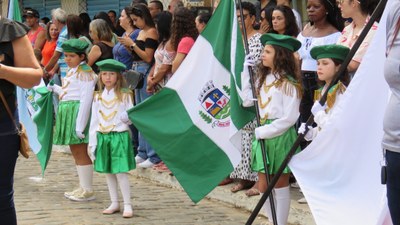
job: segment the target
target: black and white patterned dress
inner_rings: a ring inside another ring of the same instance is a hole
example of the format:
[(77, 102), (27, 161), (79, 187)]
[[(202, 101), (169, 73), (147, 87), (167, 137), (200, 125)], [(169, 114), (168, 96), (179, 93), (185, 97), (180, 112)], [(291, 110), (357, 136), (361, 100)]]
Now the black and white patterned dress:
[[(256, 118), (254, 120), (245, 125), (242, 129), (242, 134), (241, 139), (242, 147), (241, 160), (238, 165), (230, 175), (230, 178), (235, 179), (240, 179), (252, 181), (256, 181), (258, 177), (256, 172), (253, 172), (251, 168), (251, 164), (250, 160), (251, 156), (252, 140), (254, 135), (254, 131), (256, 127)], [(261, 54), (263, 50), (263, 46), (260, 41), (261, 33), (256, 33), (248, 39), (249, 51), (255, 57), (252, 59), (257, 61), (257, 65), (260, 62)], [(256, 73), (256, 67), (257, 66), (253, 67), (253, 72)]]

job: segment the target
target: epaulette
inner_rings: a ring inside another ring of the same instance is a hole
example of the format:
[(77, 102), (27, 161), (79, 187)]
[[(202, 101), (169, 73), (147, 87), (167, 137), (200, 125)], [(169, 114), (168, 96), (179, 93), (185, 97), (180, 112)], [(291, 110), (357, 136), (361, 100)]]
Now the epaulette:
[(294, 93), (293, 93), (295, 90), (297, 98), (301, 98), (302, 96), (302, 87), (300, 83), (291, 76), (287, 76), (284, 78), (279, 79), (282, 81), (276, 83), (278, 84), (275, 86), (280, 89), (284, 94), (289, 96), (293, 96)]
[[(338, 83), (334, 85), (329, 89), (326, 102), (327, 103), (327, 107), (326, 111), (328, 111), (332, 108), (335, 103), (336, 99), (336, 97), (338, 94), (342, 94), (345, 92), (346, 88), (346, 87), (342, 82), (338, 81)], [(314, 92), (314, 101), (318, 101), (322, 96), (322, 91), (323, 87)]]

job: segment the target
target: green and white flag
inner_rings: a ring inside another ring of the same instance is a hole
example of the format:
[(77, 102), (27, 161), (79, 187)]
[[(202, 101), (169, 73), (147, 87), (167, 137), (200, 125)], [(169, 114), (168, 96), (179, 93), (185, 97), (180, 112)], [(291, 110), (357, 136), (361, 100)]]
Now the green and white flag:
[(22, 19), (19, 5), (18, 0), (10, 0), (9, 2), (8, 13), (8, 17), (6, 18), (20, 22), (22, 22)]
[(189, 53), (177, 71), (162, 90), (142, 103), (129, 110), (129, 117), (145, 138), (172, 172), (192, 200), (198, 202), (217, 186), (223, 179), (231, 173), (240, 160), (240, 136), (238, 130), (255, 117), (253, 113), (243, 109), (236, 90), (240, 88), (240, 78), (240, 74), (243, 69), (244, 49), (241, 34), (237, 24), (235, 3), (231, 0), (222, 0), (204, 31), (200, 35)]
[(36, 155), (42, 168), (42, 175), (43, 175), (50, 157), (52, 148), (53, 126), (54, 121), (53, 116), (54, 110), (52, 92), (49, 92), (42, 81), (42, 84), (30, 89), (17, 88), (18, 109), (20, 121), (25, 125), (28, 136), (30, 146), (32, 150)]

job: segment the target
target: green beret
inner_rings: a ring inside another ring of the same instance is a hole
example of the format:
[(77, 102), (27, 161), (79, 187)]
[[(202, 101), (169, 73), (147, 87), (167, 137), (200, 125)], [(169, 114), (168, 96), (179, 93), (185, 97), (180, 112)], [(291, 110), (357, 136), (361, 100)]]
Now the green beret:
[(294, 52), (298, 50), (301, 46), (301, 41), (300, 43), (297, 39), (287, 35), (278, 34), (270, 33), (266, 33), (268, 34), (263, 34), (260, 38), (261, 43), (265, 46), (266, 45), (275, 45), (283, 47), (290, 50)]
[(79, 39), (70, 39), (66, 41), (60, 46), (62, 47), (64, 52), (80, 53), (84, 53), (89, 45), (88, 43)]
[(97, 62), (96, 64), (99, 68), (100, 71), (108, 71), (117, 72), (121, 72), (121, 71), (126, 69), (126, 66), (122, 63), (116, 60), (112, 59), (107, 59)]
[(323, 58), (330, 58), (337, 59), (343, 61), (344, 61), (350, 50), (349, 48), (341, 45), (331, 44), (333, 45), (325, 45), (313, 47), (310, 52), (310, 53), (312, 57), (313, 58), (317, 60)]

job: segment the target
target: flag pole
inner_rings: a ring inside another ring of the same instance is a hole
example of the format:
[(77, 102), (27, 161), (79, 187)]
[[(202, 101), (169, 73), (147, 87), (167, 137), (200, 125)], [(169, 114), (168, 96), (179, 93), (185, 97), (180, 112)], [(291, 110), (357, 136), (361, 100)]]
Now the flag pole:
[[(243, 10), (241, 3), (242, 3), (241, 0), (237, 0), (239, 8), (242, 27), (242, 31), (245, 50), (246, 55), (250, 54), (249, 53), (249, 49), (246, 29), (244, 21)], [(265, 144), (263, 140), (257, 140), (260, 144), (263, 159), (264, 171), (268, 185), (270, 183), (271, 179), (271, 178), (268, 172), (267, 156), (265, 148)], [(274, 197), (274, 196), (271, 190), (270, 193), (267, 195), (270, 199), (270, 205), (271, 209), (272, 219), (274, 225), (277, 225), (276, 211)], [(243, 68), (249, 70), (250, 77), (250, 81), (252, 93), (253, 96), (256, 96), (256, 90), (254, 84), (255, 82), (253, 70), (251, 66), (246, 67), (248, 68)], [(259, 112), (259, 106), (257, 102), (253, 105), (255, 106), (255, 111), (256, 117), (257, 127), (261, 127), (261, 118)], [(260, 210), (262, 206), (263, 205), (261, 205)], [(265, 200), (263, 203), (264, 204)]]
[[(319, 102), (321, 105), (325, 104), (327, 98), (328, 92), (332, 86), (338, 82), (339, 77), (346, 69), (351, 60), (368, 33), (370, 29), (374, 23), (382, 13), (386, 5), (387, 0), (380, 0), (376, 8), (372, 14), (369, 21), (368, 21), (356, 42), (343, 62), (340, 67), (333, 80), (322, 96)], [(311, 114), (306, 123), (306, 129), (304, 134), (300, 134), (293, 145), (279, 168), (277, 172), (269, 184), (266, 191), (260, 199), (258, 203), (246, 223), (246, 225), (251, 225), (254, 221), (259, 212), (267, 198), (270, 193), (271, 193), (279, 178), (295, 153), (305, 135), (308, 131), (308, 127), (312, 124), (314, 120), (314, 116)]]

